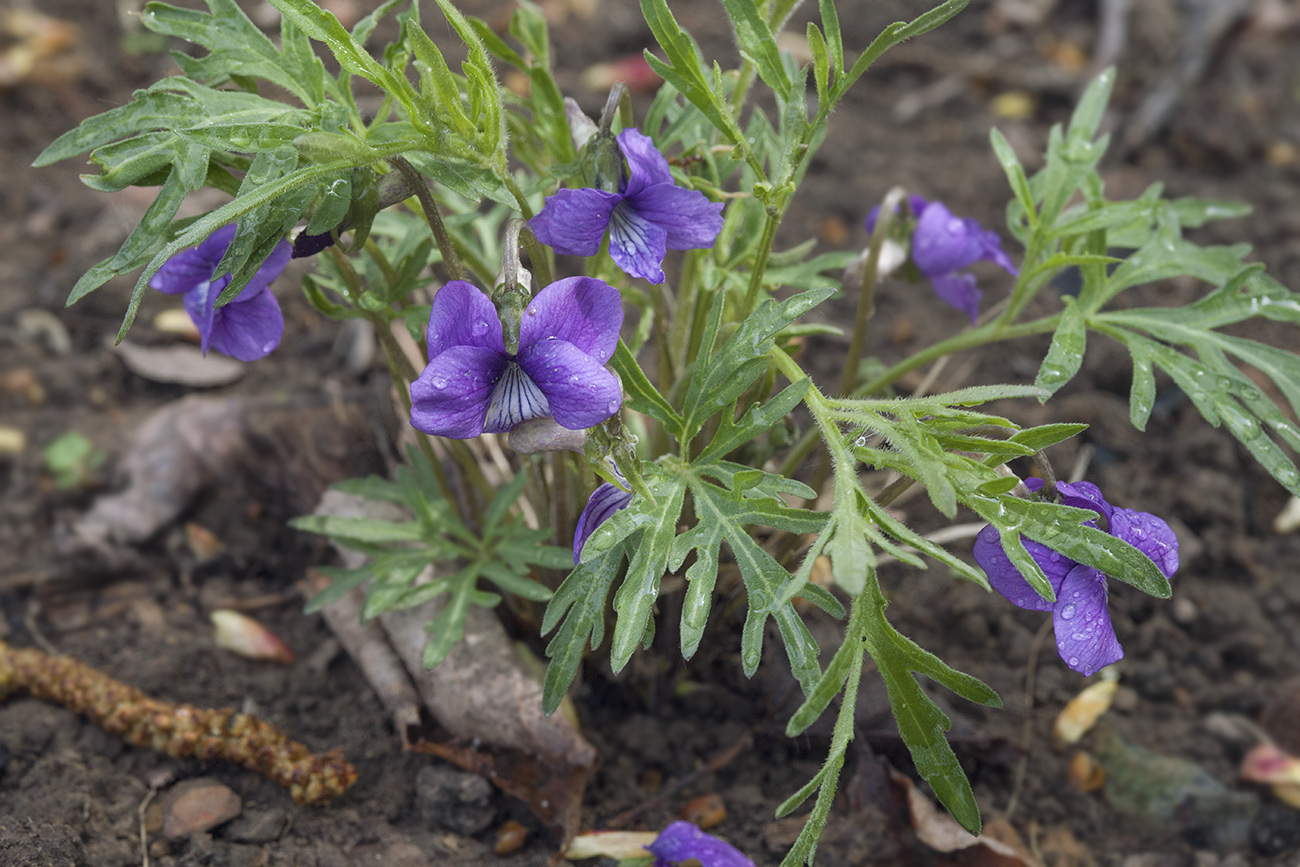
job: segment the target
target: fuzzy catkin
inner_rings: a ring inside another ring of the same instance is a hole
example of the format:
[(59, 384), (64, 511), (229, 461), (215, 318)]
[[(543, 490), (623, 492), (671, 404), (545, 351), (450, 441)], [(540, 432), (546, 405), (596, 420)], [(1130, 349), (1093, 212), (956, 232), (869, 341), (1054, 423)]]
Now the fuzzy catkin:
[(205, 709), (151, 699), (138, 690), (65, 656), (52, 657), (36, 649), (14, 649), (0, 641), (0, 701), (12, 693), (23, 693), (66, 707), (134, 745), (152, 748), (168, 755), (202, 760), (223, 759), (249, 768), (288, 788), (295, 802), (302, 804), (326, 803), (348, 789), (356, 779), (356, 771), (338, 748), (322, 755), (313, 753), (304, 745), (291, 740), (273, 726), (253, 716), (227, 708)]

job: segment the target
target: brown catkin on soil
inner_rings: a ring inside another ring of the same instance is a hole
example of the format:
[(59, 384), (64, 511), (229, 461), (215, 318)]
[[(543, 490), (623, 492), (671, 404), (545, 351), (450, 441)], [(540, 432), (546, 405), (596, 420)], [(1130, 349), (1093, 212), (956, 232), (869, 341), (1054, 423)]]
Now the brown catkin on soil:
[(12, 693), (23, 693), (67, 707), (134, 745), (152, 748), (172, 756), (227, 760), (245, 766), (288, 788), (295, 802), (307, 804), (324, 803), (343, 793), (357, 779), (355, 770), (338, 749), (317, 755), (260, 719), (225, 708), (206, 709), (154, 700), (133, 688), (65, 656), (52, 657), (36, 649), (14, 649), (0, 641), (0, 700)]

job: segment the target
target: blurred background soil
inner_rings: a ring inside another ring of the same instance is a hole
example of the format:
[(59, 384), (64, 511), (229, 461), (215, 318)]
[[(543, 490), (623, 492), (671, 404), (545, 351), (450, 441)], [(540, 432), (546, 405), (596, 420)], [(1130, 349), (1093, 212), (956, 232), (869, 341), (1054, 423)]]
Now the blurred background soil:
[[(387, 377), (356, 334), (314, 314), (301, 297), (293, 268), (275, 284), (288, 321), (280, 350), (204, 390), (133, 371), (111, 347), (133, 281), (116, 280), (69, 309), (62, 304), (77, 277), (116, 248), (153, 198), (150, 190), (98, 195), (79, 183), (76, 160), (37, 170), (29, 165), (48, 142), (86, 117), (120, 104), (175, 66), (143, 30), (133, 2), (8, 1), (0, 13), (0, 604), (0, 639), (21, 647), (43, 642), (162, 699), (253, 711), (316, 750), (342, 746), (361, 774), (357, 785), (330, 807), (298, 807), (276, 785), (233, 766), (172, 759), (123, 744), (69, 712), (23, 697), (0, 704), (0, 863), (112, 866), (142, 864), (141, 826), (153, 863), (167, 865), (546, 864), (555, 842), (522, 805), (431, 757), (404, 753), (378, 699), (319, 617), (304, 614), (296, 582), (331, 556), (317, 540), (284, 527), (285, 518), (310, 511), (326, 482), (387, 467), (394, 428)], [(991, 712), (936, 690), (990, 829), (1020, 854), (935, 853), (900, 815), (884, 763), (911, 773), (878, 682), (868, 674), (859, 708), (859, 740), (817, 861), (818, 865), (984, 863), (1171, 865), (1293, 864), (1300, 855), (1300, 812), (1237, 776), (1256, 724), (1291, 752), (1300, 752), (1300, 537), (1273, 531), (1287, 496), (1225, 432), (1212, 429), (1167, 381), (1145, 437), (1127, 424), (1128, 359), (1121, 348), (1094, 337), (1081, 375), (1051, 403), (998, 407), (1017, 422), (1087, 421), (1090, 430), (1052, 453), (1060, 469), (1082, 460), (1112, 503), (1164, 515), (1178, 531), (1184, 554), (1169, 603), (1114, 585), (1110, 604), (1127, 658), (1105, 731), (1085, 743), (1112, 775), (1104, 791), (1080, 791), (1078, 758), (1051, 742), (1052, 719), (1085, 682), (1059, 661), (1044, 619), (945, 574), (883, 567), (892, 619), (904, 634), (1000, 692), (1006, 708)], [(1300, 5), (1293, 0), (993, 0), (977, 2), (948, 26), (890, 52), (846, 100), (783, 229), (783, 246), (816, 236), (823, 251), (862, 247), (864, 213), (896, 184), (997, 228), (1009, 193), (988, 145), (988, 128), (998, 126), (1031, 170), (1094, 70), (1115, 62), (1119, 80), (1105, 126), (1114, 136), (1102, 169), (1111, 198), (1132, 196), (1159, 180), (1170, 195), (1244, 200), (1253, 214), (1196, 231), (1199, 243), (1249, 243), (1279, 281), (1300, 288)], [(830, 729), (784, 739), (790, 687), (776, 645), (752, 682), (739, 672), (740, 600), (720, 604), (701, 653), (687, 664), (673, 648), (682, 583), (666, 584), (658, 639), (618, 678), (593, 661), (574, 694), (579, 718), (603, 760), (585, 795), (584, 829), (640, 806), (627, 827), (656, 830), (686, 809), (724, 819), (713, 828), (763, 865), (777, 863), (799, 827), (773, 818), (775, 807), (817, 772)], [(251, 421), (227, 468), (181, 517), (112, 564), (68, 555), (69, 523), (118, 482), (114, 470), (143, 418), (197, 390), (243, 400)], [(594, 113), (603, 101), (612, 65), (636, 57), (652, 38), (627, 0), (547, 0), (561, 87)], [(963, 315), (937, 304), (927, 287), (895, 282), (881, 288), (871, 347), (886, 362), (963, 328)], [(241, 815), (223, 825), (164, 839), (143, 802), (188, 778), (204, 777), (240, 795)], [(236, 606), (259, 618), (298, 651), (292, 667), (241, 659), (215, 647), (208, 612)], [(1033, 380), (1045, 340), (956, 357), (934, 387)], [(842, 2), (846, 45), (860, 49), (888, 22), (920, 13), (928, 2)], [(678, 18), (725, 67), (735, 56), (717, 3), (675, 2)], [(147, 292), (130, 341), (150, 349), (177, 341), (152, 324), (175, 300)], [(67, 477), (52, 472), (42, 450), (68, 432), (90, 443)], [(826, 383), (837, 381), (844, 341), (810, 341), (804, 358)], [(1129, 303), (1178, 304), (1196, 298), (1204, 287), (1174, 282), (1153, 287)], [(509, 819), (530, 831), (522, 848), (495, 856), (495, 831)], [(504, 32), (511, 6), (504, 0), (475, 0), (467, 8)], [(942, 526), (922, 497), (897, 505), (920, 528)], [(335, 0), (329, 5), (346, 23), (371, 10), (370, 0)], [(1251, 324), (1249, 334), (1295, 349), (1295, 332)], [(996, 269), (980, 273), (989, 304), (1009, 287)], [(510, 626), (539, 653), (542, 645), (525, 610)], [(273, 29), (276, 15), (264, 2), (240, 2), (256, 21)], [(428, 3), (426, 26), (443, 43), (451, 33)], [(841, 322), (852, 306), (844, 300), (823, 315)], [(788, 30), (801, 35), (812, 3)], [(197, 199), (194, 214), (221, 202)]]

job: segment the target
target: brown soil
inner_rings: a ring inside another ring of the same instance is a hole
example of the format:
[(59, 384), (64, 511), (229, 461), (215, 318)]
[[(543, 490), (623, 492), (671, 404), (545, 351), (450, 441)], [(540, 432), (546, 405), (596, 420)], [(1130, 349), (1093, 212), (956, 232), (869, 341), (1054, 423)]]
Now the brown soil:
[[(319, 617), (306, 615), (292, 585), (329, 556), (318, 541), (285, 528), (284, 518), (311, 509), (323, 472), (367, 472), (383, 461), (366, 443), (384, 429), (387, 382), (377, 367), (349, 374), (335, 349), (338, 327), (309, 310), (289, 273), (276, 285), (288, 319), (283, 346), (225, 393), (294, 400), (306, 408), (290, 422), (270, 411), (229, 481), (208, 488), (183, 518), (210, 529), (227, 547), (213, 562), (195, 565), (178, 522), (139, 547), (136, 559), (113, 569), (61, 554), (62, 528), (114, 482), (110, 469), (142, 417), (187, 393), (129, 373), (104, 341), (119, 325), (131, 282), (117, 280), (69, 310), (61, 304), (80, 273), (116, 248), (150, 199), (132, 191), (103, 196), (81, 186), (76, 163), (34, 171), (29, 163), (52, 138), (172, 70), (166, 55), (126, 55), (114, 4), (49, 0), (40, 9), (81, 28), (66, 60), (0, 92), (0, 250), (0, 423), (25, 432), (26, 450), (0, 459), (0, 640), (29, 647), (40, 633), (60, 651), (166, 700), (250, 710), (317, 750), (341, 746), (360, 772), (357, 786), (329, 807), (297, 807), (278, 786), (235, 766), (174, 759), (123, 744), (67, 711), (23, 697), (0, 704), (0, 863), (111, 866), (141, 864), (139, 808), (152, 787), (195, 776), (213, 776), (243, 797), (244, 818), (269, 821), (269, 836), (233, 823), (153, 850), (157, 865), (545, 864), (554, 843), (521, 805), (495, 792), (484, 806), (429, 808), (432, 757), (403, 754), (380, 703)], [(1005, 816), (1050, 864), (1293, 864), (1300, 851), (1300, 814), (1235, 778), (1245, 745), (1230, 722), (1294, 700), (1300, 639), (1299, 537), (1270, 529), (1287, 496), (1225, 432), (1212, 429), (1176, 391), (1167, 389), (1144, 437), (1127, 426), (1128, 362), (1120, 348), (1094, 338), (1082, 375), (1046, 408), (1018, 404), (1001, 410), (1022, 423), (1085, 420), (1090, 430), (1052, 455), (1067, 468), (1085, 443), (1094, 450), (1088, 474), (1114, 502), (1168, 517), (1184, 542), (1173, 602), (1153, 601), (1121, 585), (1111, 603), (1127, 658), (1111, 728), (1130, 743), (1191, 761), (1248, 804), (1239, 828), (1225, 810), (1187, 809), (1151, 820), (1066, 784), (1067, 753), (1051, 747), (1051, 720), (1084, 683), (1057, 659), (1042, 620), (943, 573), (884, 568), (893, 622), (923, 646), (999, 691), (1007, 707), (991, 712), (939, 694), (954, 719), (953, 739), (987, 819)], [(947, 27), (891, 53), (846, 102), (783, 231), (790, 243), (816, 234), (828, 250), (862, 245), (862, 216), (895, 183), (996, 226), (1008, 191), (986, 141), (995, 122), (1030, 164), (1086, 80), (1075, 61), (1094, 44), (1096, 5), (1063, 0), (1041, 26), (1015, 25), (980, 3)], [(718, 614), (699, 657), (681, 663), (670, 626), (618, 679), (591, 663), (574, 695), (585, 730), (603, 761), (586, 795), (585, 828), (654, 797), (656, 783), (686, 776), (755, 729), (751, 747), (639, 819), (637, 827), (659, 829), (695, 794), (720, 792), (729, 815), (716, 829), (762, 864), (777, 864), (788, 830), (772, 823), (774, 807), (815, 773), (826, 746), (825, 729), (790, 742), (782, 736), (780, 650), (773, 646), (753, 682), (739, 673), (739, 618), (733, 605)], [(1256, 255), (1283, 284), (1300, 287), (1300, 133), (1296, 31), (1272, 28), (1261, 11), (1222, 40), (1201, 82), (1188, 89), (1164, 131), (1113, 149), (1103, 165), (1114, 198), (1163, 180), (1170, 194), (1245, 200), (1252, 216), (1201, 230), (1198, 241), (1255, 243)], [(1109, 125), (1120, 131), (1191, 40), (1174, 2), (1142, 3), (1124, 53)], [(603, 97), (579, 84), (583, 68), (640, 50), (651, 38), (626, 2), (554, 27), (562, 84), (593, 110)], [(867, 821), (860, 799), (843, 798), (818, 854), (818, 864), (935, 863), (934, 856), (885, 819)], [(895, 283), (882, 289), (872, 346), (888, 360), (962, 327), (961, 313), (937, 308), (927, 288)], [(254, 613), (299, 652), (291, 667), (240, 659), (215, 648), (206, 613), (233, 600), (263, 600)], [(957, 358), (939, 385), (1031, 381), (1045, 343), (1027, 343)], [(68, 430), (85, 434), (111, 458), (81, 486), (60, 491), (43, 467), (41, 447)], [(860, 716), (860, 742), (909, 770), (876, 685), (868, 678)], [(842, 12), (850, 46), (925, 4), (894, 0)], [(700, 32), (706, 55), (730, 56), (716, 3), (680, 3), (681, 23)], [(50, 311), (72, 337), (66, 352), (19, 327), (22, 310)], [(491, 854), (492, 828), (511, 817), (533, 830), (528, 845), (506, 858)], [(993, 98), (1017, 90), (1033, 101), (1028, 119), (998, 119)], [(829, 383), (843, 344), (822, 339), (807, 354)], [(158, 342), (148, 325), (167, 300), (149, 293), (132, 337)], [(924, 528), (941, 523), (920, 497), (899, 507)], [(1145, 304), (1187, 300), (1191, 286), (1151, 288)], [(277, 438), (306, 427), (313, 449), (276, 447)], [(484, 0), (472, 10), (499, 24), (509, 4)], [(870, 752), (860, 751), (846, 775), (868, 776)], [(983, 281), (993, 299), (1006, 287), (991, 270)], [(678, 599), (667, 597), (660, 617), (670, 625)], [(330, 422), (340, 405), (352, 423)]]

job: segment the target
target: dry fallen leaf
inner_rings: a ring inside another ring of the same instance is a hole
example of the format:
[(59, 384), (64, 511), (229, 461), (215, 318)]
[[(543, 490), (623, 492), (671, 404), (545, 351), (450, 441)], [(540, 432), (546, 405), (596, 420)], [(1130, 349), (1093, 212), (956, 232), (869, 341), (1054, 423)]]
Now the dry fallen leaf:
[(905, 788), (912, 826), (920, 840), (935, 851), (949, 853), (961, 851), (964, 857), (963, 863), (973, 867), (1038, 867), (1038, 862), (1028, 853), (1016, 850), (1013, 846), (986, 833), (976, 837), (965, 830), (947, 813), (940, 810), (906, 776), (890, 769), (892, 782)]
[(1055, 720), (1053, 727), (1053, 737), (1059, 744), (1070, 745), (1077, 743), (1095, 724), (1100, 717), (1111, 707), (1119, 682), (1112, 680), (1101, 680), (1086, 687), (1067, 703)]
[(1067, 768), (1067, 781), (1075, 790), (1085, 793), (1099, 790), (1105, 783), (1105, 770), (1093, 756), (1086, 752), (1080, 751), (1071, 756)]
[(1240, 769), (1240, 776), (1243, 780), (1269, 784), (1275, 797), (1291, 806), (1300, 809), (1300, 759), (1285, 752), (1272, 743), (1261, 743), (1254, 747), (1243, 757)]
[(576, 835), (564, 851), (564, 857), (569, 860), (582, 860), (599, 857), (605, 857), (620, 860), (635, 858), (644, 858), (648, 856), (645, 847), (653, 843), (658, 836), (658, 832), (595, 831)]
[(247, 370), (244, 363), (213, 352), (205, 356), (197, 347), (181, 345), (155, 347), (138, 345), (129, 341), (124, 341), (112, 348), (131, 372), (155, 382), (183, 385), (193, 387), (216, 387), (230, 384), (242, 378)]
[[(523, 800), (541, 820), (560, 834), (563, 849), (579, 828), (582, 793), (598, 755), (565, 714), (544, 715), (541, 684), (525, 668), (495, 613), (472, 605), (466, 615), (465, 636), (436, 668), (425, 669), (422, 658), (428, 637), (425, 627), (440, 611), (446, 598), (438, 598), (417, 608), (387, 612), (359, 629), (355, 623), (362, 592), (359, 587), (341, 602), (323, 609), (325, 618), (372, 682), (412, 750), (433, 754), (483, 776), (508, 793)], [(323, 496), (315, 514), (392, 520), (398, 518), (393, 505), (331, 490)], [(427, 712), (459, 741), (439, 742), (424, 738), (419, 727), (420, 707), (412, 704), (412, 689)], [(355, 568), (364, 563), (364, 555), (343, 548), (338, 551), (347, 566)], [(401, 680), (396, 660), (405, 668), (407, 681)]]
[(218, 646), (250, 659), (261, 659), (291, 664), (296, 660), (293, 650), (280, 638), (257, 621), (241, 613), (228, 609), (213, 610), (209, 615), (215, 629), (215, 639)]

